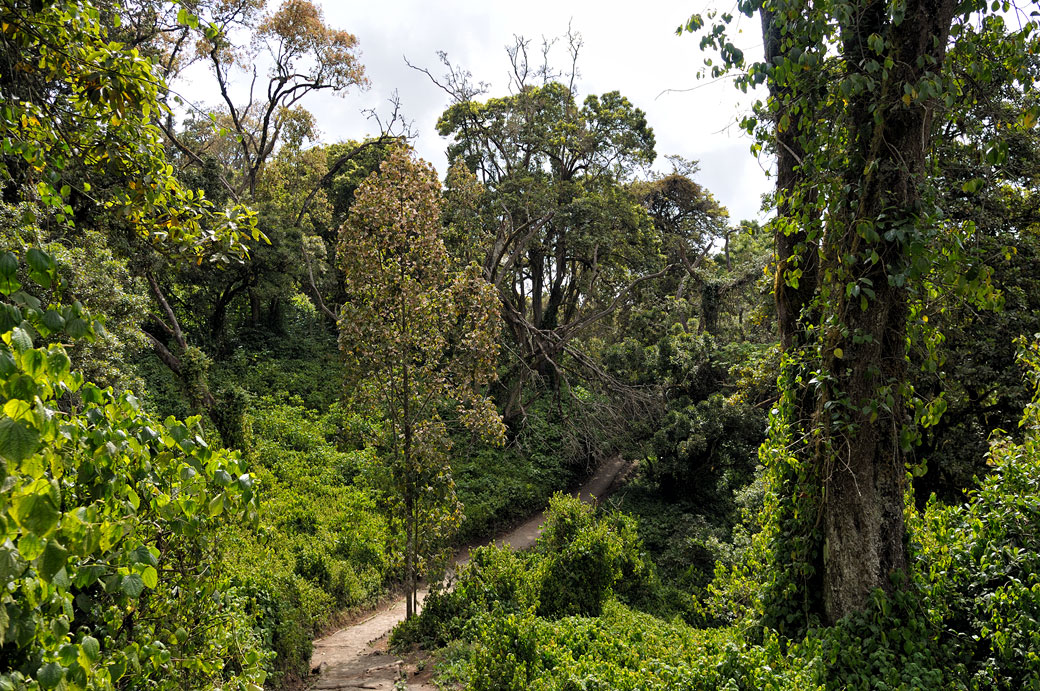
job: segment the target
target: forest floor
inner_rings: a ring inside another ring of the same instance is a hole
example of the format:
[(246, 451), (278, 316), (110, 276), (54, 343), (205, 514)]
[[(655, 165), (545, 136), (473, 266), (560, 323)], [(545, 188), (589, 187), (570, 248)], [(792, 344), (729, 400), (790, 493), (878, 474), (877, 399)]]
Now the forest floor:
[[(433, 670), (423, 650), (400, 656), (390, 654), (386, 648), (390, 631), (405, 617), (405, 599), (402, 595), (356, 618), (352, 623), (329, 635), (315, 641), (311, 662), (312, 678), (311, 689), (330, 690), (364, 689), (377, 690), (409, 689), (423, 691), (436, 691), (430, 679)], [(632, 466), (618, 456), (604, 461), (575, 493), (583, 501), (590, 503), (606, 497)], [(544, 514), (539, 513), (517, 527), (482, 544), (496, 543), (520, 550), (532, 547), (541, 531)], [(466, 548), (456, 555), (454, 562), (457, 566), (466, 562), (471, 548)], [(427, 590), (423, 587), (418, 594), (420, 602), (425, 598)]]

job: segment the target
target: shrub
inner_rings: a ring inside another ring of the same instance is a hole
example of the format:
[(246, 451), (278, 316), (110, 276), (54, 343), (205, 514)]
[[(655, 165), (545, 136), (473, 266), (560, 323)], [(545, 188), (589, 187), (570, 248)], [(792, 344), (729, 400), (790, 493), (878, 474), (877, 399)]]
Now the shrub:
[(265, 680), (263, 665), (269, 656), (255, 632), (248, 593), (234, 587), (221, 557), (233, 525), (255, 519), (258, 505), (253, 478), (239, 454), (210, 448), (198, 433), (198, 419), (157, 421), (142, 412), (136, 397), (84, 383), (60, 345), (34, 349), (29, 334), (20, 327), (4, 334), (0, 349), (0, 388), (6, 403), (0, 421), (0, 523), (6, 540), (0, 544), (0, 642), (4, 643), (0, 688), (111, 688), (114, 683), (127, 688), (183, 689), (217, 686), (254, 689)]
[(540, 616), (556, 617), (572, 615), (597, 616), (616, 586), (631, 594), (647, 589), (653, 574), (645, 560), (634, 522), (631, 518), (615, 514), (596, 520), (594, 508), (573, 497), (557, 493), (550, 501), (538, 546), (543, 557), (538, 574), (539, 600), (537, 611)]
[(395, 628), (391, 638), (391, 646), (398, 647), (417, 642), (429, 648), (445, 645), (451, 640), (469, 635), (467, 628), (474, 617), (494, 609), (501, 613), (520, 613), (532, 608), (538, 602), (531, 574), (530, 555), (514, 553), (509, 547), (488, 546), (473, 549), (468, 562), (459, 567), (454, 586), (448, 589), (432, 589), (425, 601), (421, 614)]

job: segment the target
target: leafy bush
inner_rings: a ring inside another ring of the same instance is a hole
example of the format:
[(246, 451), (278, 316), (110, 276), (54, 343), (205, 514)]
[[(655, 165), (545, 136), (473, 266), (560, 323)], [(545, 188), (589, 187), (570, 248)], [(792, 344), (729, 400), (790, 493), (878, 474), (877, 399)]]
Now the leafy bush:
[[(895, 574), (897, 588), (891, 598), (877, 590), (865, 610), (828, 627), (814, 626), (812, 619), (803, 620), (798, 638), (784, 637), (763, 624), (761, 591), (769, 576), (763, 572), (767, 542), (758, 537), (709, 589), (717, 608), (714, 619), (734, 623), (704, 630), (634, 611), (608, 598), (598, 616), (544, 617), (545, 605), (565, 589), (541, 581), (554, 555), (582, 545), (586, 561), (574, 560), (576, 576), (559, 582), (596, 593), (599, 581), (583, 577), (594, 562), (604, 571), (597, 524), (577, 505), (556, 506), (542, 544), (550, 547), (530, 576), (540, 588), (536, 605), (472, 607), (461, 641), (447, 650), (440, 680), (477, 688), (521, 688), (545, 691), (581, 689), (962, 689), (966, 690), (1040, 688), (1040, 393), (1023, 418), (1024, 441), (998, 440), (987, 457), (992, 470), (962, 506), (948, 507), (933, 500), (922, 515), (914, 512), (912, 495), (907, 498), (913, 567), (907, 576)], [(1040, 344), (1023, 345), (1024, 357), (1033, 369), (1034, 386), (1040, 378)], [(575, 600), (563, 605), (575, 611), (595, 609)]]
[(473, 550), (470, 561), (459, 568), (453, 588), (431, 592), (420, 615), (396, 628), (390, 643), (397, 646), (415, 642), (430, 646), (442, 645), (455, 638), (472, 639), (483, 626), (480, 619), (492, 611), (496, 616), (535, 615), (557, 617), (576, 612), (597, 614), (611, 595), (637, 601), (656, 590), (656, 577), (652, 565), (644, 554), (633, 519), (616, 513), (597, 517), (594, 508), (573, 497), (557, 494), (552, 498), (537, 549), (532, 552), (519, 554), (503, 547), (486, 547)]
[(5, 479), (0, 495), (0, 634), (4, 663), (0, 679), (2, 688), (111, 688), (113, 684), (134, 688), (179, 689), (212, 686), (255, 689), (266, 679), (263, 666), (269, 656), (254, 631), (249, 596), (232, 585), (221, 560), (223, 538), (232, 523), (255, 519), (258, 506), (253, 479), (239, 455), (209, 448), (196, 432), (198, 420), (160, 422), (142, 413), (135, 397), (84, 383), (60, 345), (36, 350), (27, 332), (19, 327), (4, 334), (0, 352), (0, 385), (5, 403), (0, 425), (0, 474)]
[(493, 610), (500, 613), (522, 613), (535, 606), (537, 601), (534, 579), (530, 578), (532, 555), (515, 553), (508, 547), (489, 546), (473, 549), (468, 562), (459, 567), (453, 587), (432, 590), (427, 596), (420, 615), (402, 623), (392, 632), (391, 643), (395, 648), (415, 642), (429, 648), (443, 646), (452, 640), (466, 636), (472, 620), (483, 613)]
[(768, 638), (760, 645), (751, 644), (734, 629), (699, 630), (651, 617), (611, 600), (598, 618), (572, 617), (549, 621), (529, 614), (485, 615), (475, 627), (472, 645), (451, 648), (442, 667), (441, 680), (479, 689), (523, 689), (533, 691), (618, 691), (690, 689), (786, 689), (802, 691), (825, 688), (821, 682), (822, 662), (814, 652), (794, 645), (785, 650), (776, 638)]
[(649, 586), (653, 573), (642, 552), (642, 548), (632, 519), (616, 514), (596, 520), (594, 507), (583, 503), (574, 497), (557, 493), (550, 501), (538, 546), (542, 559), (537, 573), (539, 598), (537, 611), (540, 616), (553, 617), (573, 615), (596, 616), (617, 585), (629, 593), (638, 593)]
[(345, 424), (338, 406), (319, 414), (302, 405), (298, 399), (283, 402), (270, 395), (257, 398), (247, 418), (253, 441), (251, 452), (257, 475), (266, 488), (259, 528), (256, 532), (238, 531), (229, 559), (237, 583), (257, 601), (258, 626), (265, 641), (277, 655), (271, 670), (274, 681), (301, 677), (307, 674), (313, 638), (343, 611), (358, 608), (381, 597), (394, 574), (388, 554), (387, 527), (369, 490), (355, 482), (369, 461), (367, 451), (341, 451), (335, 442)]
[[(992, 470), (960, 506), (947, 507), (933, 500), (913, 531), (926, 566), (920, 575), (921, 586), (928, 597), (928, 612), (963, 669), (962, 674), (970, 688), (1019, 689), (1040, 686), (1040, 392), (1026, 410), (1021, 425), (1025, 432), (1022, 444), (1003, 439), (993, 442), (987, 461)], [(1040, 341), (1021, 345), (1020, 358), (1029, 365), (1033, 386), (1040, 384)]]

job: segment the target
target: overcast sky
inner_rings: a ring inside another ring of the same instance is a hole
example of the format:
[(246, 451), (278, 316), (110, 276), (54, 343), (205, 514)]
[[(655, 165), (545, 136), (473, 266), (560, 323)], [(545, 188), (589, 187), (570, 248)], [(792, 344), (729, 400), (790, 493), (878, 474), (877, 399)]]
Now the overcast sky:
[[(388, 99), (397, 90), (405, 117), (413, 123), (419, 155), (433, 163), (442, 176), (446, 168), (446, 141), (437, 134), (434, 123), (449, 103), (447, 95), (422, 74), (406, 66), (405, 58), (439, 76), (444, 72), (436, 53), (444, 50), (451, 62), (472, 72), (475, 81), (489, 82), (489, 97), (507, 94), (509, 62), (505, 49), (516, 33), (540, 45), (542, 37), (563, 36), (569, 25), (581, 35), (584, 44), (579, 58), (579, 97), (616, 90), (645, 112), (657, 138), (658, 170), (670, 170), (664, 155), (676, 154), (701, 162), (697, 181), (729, 209), (733, 221), (758, 217), (761, 195), (773, 186), (765, 171), (770, 161), (756, 159), (749, 151), (750, 140), (733, 124), (749, 109), (750, 98), (737, 91), (729, 80), (714, 83), (698, 82), (695, 74), (703, 62), (696, 36), (677, 37), (673, 30), (693, 12), (703, 11), (713, 0), (694, 0), (689, 5), (666, 0), (617, 3), (625, 11), (611, 11), (609, 3), (586, 0), (531, 0), (523, 4), (490, 0), (391, 0), (383, 2), (352, 2), (321, 0), (328, 23), (357, 35), (370, 87), (367, 91), (352, 90), (342, 98), (324, 94), (311, 96), (302, 104), (315, 114), (324, 141), (332, 142), (375, 134), (375, 125), (359, 114), (363, 108), (389, 113)], [(741, 18), (743, 32), (735, 42), (752, 57), (762, 50), (757, 21)], [(558, 66), (566, 65), (567, 52), (561, 43), (555, 53)]]

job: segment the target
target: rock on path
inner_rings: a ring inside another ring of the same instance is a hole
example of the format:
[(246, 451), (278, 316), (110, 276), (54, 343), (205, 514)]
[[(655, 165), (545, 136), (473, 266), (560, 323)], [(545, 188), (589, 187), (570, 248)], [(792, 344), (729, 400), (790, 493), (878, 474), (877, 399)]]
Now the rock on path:
[[(310, 688), (326, 690), (347, 690), (354, 689), (393, 690), (397, 681), (404, 681), (405, 688), (426, 691), (435, 691), (436, 687), (424, 679), (427, 674), (417, 674), (417, 664), (413, 661), (406, 661), (386, 653), (386, 639), (391, 630), (405, 618), (405, 602), (402, 596), (392, 602), (374, 610), (352, 624), (330, 635), (315, 641), (310, 667), (317, 672), (317, 679)], [(585, 502), (589, 503), (606, 495), (628, 466), (622, 458), (615, 457), (603, 462), (576, 493)], [(519, 550), (534, 546), (544, 520), (544, 513), (539, 513), (513, 530), (496, 538), (494, 542)], [(468, 561), (469, 549), (456, 556), (456, 565)], [(419, 590), (418, 599), (421, 606), (427, 591)]]

